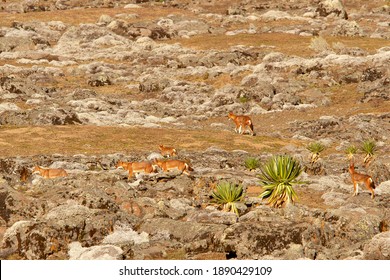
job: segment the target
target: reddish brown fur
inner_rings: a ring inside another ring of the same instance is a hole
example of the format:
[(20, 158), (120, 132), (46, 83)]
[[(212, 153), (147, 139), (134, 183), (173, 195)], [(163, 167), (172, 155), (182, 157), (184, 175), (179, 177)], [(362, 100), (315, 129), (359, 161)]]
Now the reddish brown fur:
[(163, 145), (159, 145), (159, 149), (162, 156), (172, 157), (177, 155), (177, 152), (175, 148), (171, 147), (167, 147)]
[(168, 160), (164, 161), (159, 159), (155, 159), (154, 161), (154, 165), (155, 164), (161, 168), (164, 172), (167, 172), (171, 170), (177, 169), (183, 173), (190, 175), (189, 171), (193, 171), (192, 167), (186, 162), (181, 160)]
[(231, 112), (229, 112), (228, 117), (234, 121), (236, 127), (235, 128), (235, 132), (241, 134), (242, 134), (245, 132), (246, 128), (249, 128), (250, 131), (252, 136), (255, 135), (252, 121), (250, 117), (245, 115), (236, 115)]
[(354, 163), (351, 162), (349, 168), (349, 173), (351, 174), (351, 178), (354, 186), (354, 195), (355, 197), (358, 193), (358, 183), (364, 183), (367, 188), (371, 193), (371, 198), (373, 199), (375, 195), (374, 191), (375, 187), (374, 181), (373, 180), (371, 176), (364, 174), (358, 173), (356, 172), (354, 167)]
[(35, 166), (33, 170), (33, 172), (34, 172), (38, 171), (42, 177), (47, 178), (52, 178), (63, 177), (68, 176), (68, 173), (63, 169), (53, 169), (47, 168), (49, 169), (42, 168), (38, 166)]
[(23, 167), (20, 173), (20, 181), (22, 182), (26, 182), (29, 176), (29, 172), (28, 172), (27, 168)]
[(129, 176), (128, 179), (132, 178), (135, 172), (136, 173), (145, 173), (149, 174), (155, 171), (155, 169), (150, 162), (146, 161), (138, 162), (124, 162), (119, 160), (116, 166), (118, 169), (118, 167), (122, 167), (129, 172)]

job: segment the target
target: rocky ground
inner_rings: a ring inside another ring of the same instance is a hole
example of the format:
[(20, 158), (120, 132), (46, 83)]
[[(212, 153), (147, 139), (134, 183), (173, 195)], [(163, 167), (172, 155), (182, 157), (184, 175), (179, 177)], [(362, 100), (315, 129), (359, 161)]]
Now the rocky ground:
[[(150, 1), (7, 0), (0, 3), (0, 232), (2, 259), (333, 259), (390, 259), (390, 138), (390, 1), (352, 1), (343, 5), (339, 0), (227, 1), (186, 0)], [(255, 157), (263, 164), (274, 154), (288, 154), (297, 158), (305, 168), (302, 178), (306, 183), (296, 188), (300, 201), (281, 209), (272, 208), (258, 198), (261, 189), (257, 175), (260, 170), (248, 171), (243, 164), (248, 157)], [(190, 176), (178, 173), (143, 175), (128, 179), (127, 172), (115, 168), (117, 160), (138, 161), (158, 157), (158, 144), (177, 147), (179, 158), (190, 162), (194, 169)], [(378, 148), (371, 166), (363, 167), (363, 154), (357, 154), (356, 161), (357, 170), (374, 176), (377, 185), (375, 200), (371, 200), (367, 189), (353, 198), (345, 149), (352, 144), (358, 145), (368, 138), (376, 141)], [(245, 190), (245, 200), (239, 204), (239, 217), (212, 203), (211, 194), (217, 184), (224, 180), (241, 183)], [(234, 125), (227, 118), (228, 111), (250, 115), (254, 123), (256, 136), (234, 134)], [(64, 178), (44, 179), (31, 171), (35, 165), (66, 169), (70, 176)], [(310, 165), (307, 144), (321, 141), (327, 147), (315, 165)], [(19, 180), (23, 167), (29, 171), (26, 183)]]

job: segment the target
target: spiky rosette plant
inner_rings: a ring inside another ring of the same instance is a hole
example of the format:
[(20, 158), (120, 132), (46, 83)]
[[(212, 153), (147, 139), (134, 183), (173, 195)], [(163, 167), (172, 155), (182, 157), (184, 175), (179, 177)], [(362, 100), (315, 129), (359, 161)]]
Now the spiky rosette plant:
[(325, 146), (322, 143), (318, 142), (311, 142), (307, 147), (307, 148), (311, 153), (310, 161), (311, 163), (315, 163), (319, 158), (321, 152), (325, 150)]
[(365, 163), (363, 164), (368, 164), (372, 159), (377, 149), (377, 148), (376, 144), (374, 140), (367, 140), (363, 141), (361, 146), (361, 150), (366, 154), (363, 161)]
[(238, 217), (238, 209), (236, 203), (242, 200), (244, 196), (244, 192), (242, 186), (239, 184), (237, 184), (225, 181), (222, 181), (217, 185), (216, 190), (212, 192), (213, 202), (214, 202), (218, 204), (223, 205), (223, 211), (230, 212), (228, 211), (235, 213)]
[(263, 190), (259, 197), (263, 199), (268, 198), (268, 204), (274, 207), (281, 207), (289, 203), (294, 203), (298, 197), (294, 189), (295, 185), (303, 184), (304, 182), (297, 180), (302, 171), (301, 164), (297, 160), (290, 156), (286, 155), (279, 156), (275, 156), (268, 161), (265, 165), (261, 167), (259, 176), (261, 185), (263, 186)]
[(245, 163), (245, 167), (249, 170), (253, 170), (257, 169), (260, 165), (259, 160), (256, 158), (250, 157), (246, 159), (244, 165)]
[(351, 145), (349, 146), (345, 149), (345, 153), (346, 153), (348, 159), (351, 160), (353, 159), (358, 150), (356, 146), (355, 145)]

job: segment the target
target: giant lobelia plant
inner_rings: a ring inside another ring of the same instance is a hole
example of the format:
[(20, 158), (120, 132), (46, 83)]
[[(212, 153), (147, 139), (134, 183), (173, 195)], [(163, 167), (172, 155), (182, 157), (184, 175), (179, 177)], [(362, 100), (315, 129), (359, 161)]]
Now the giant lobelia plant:
[(273, 156), (266, 164), (261, 167), (259, 177), (263, 190), (259, 197), (263, 199), (268, 199), (268, 204), (274, 207), (281, 207), (289, 203), (294, 203), (298, 197), (294, 189), (294, 185), (304, 184), (304, 182), (297, 180), (302, 171), (302, 167), (298, 161), (292, 157), (287, 155)]
[(216, 190), (212, 192), (213, 202), (214, 202), (218, 204), (223, 205), (223, 211), (235, 213), (238, 217), (238, 209), (236, 203), (242, 200), (244, 196), (244, 192), (242, 186), (240, 185), (225, 181), (222, 181), (217, 185)]

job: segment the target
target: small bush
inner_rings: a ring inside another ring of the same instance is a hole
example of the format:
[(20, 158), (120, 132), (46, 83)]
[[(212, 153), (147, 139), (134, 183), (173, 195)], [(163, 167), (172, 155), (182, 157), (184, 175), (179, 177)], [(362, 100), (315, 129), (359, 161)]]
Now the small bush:
[(351, 145), (349, 146), (345, 149), (345, 153), (346, 153), (348, 158), (351, 159), (353, 158), (356, 153), (357, 153), (358, 149), (355, 145)]
[(254, 170), (258, 168), (260, 165), (260, 163), (258, 159), (256, 158), (250, 157), (245, 160), (245, 167), (250, 170)]
[(212, 192), (213, 202), (214, 202), (218, 204), (223, 205), (223, 210), (229, 212), (229, 211), (235, 213), (238, 217), (238, 210), (236, 204), (238, 202), (242, 200), (244, 196), (244, 194), (243, 189), (241, 185), (225, 181), (222, 181), (217, 185), (216, 190)]
[(364, 142), (363, 140), (361, 147), (362, 151), (366, 153), (366, 155), (373, 156), (377, 149), (376, 144), (374, 140), (365, 140)]
[(325, 146), (322, 143), (318, 142), (313, 142), (308, 145), (307, 148), (311, 153), (311, 155), (310, 162), (313, 163), (317, 162), (317, 161), (319, 158), (320, 153), (325, 150)]
[(249, 98), (245, 96), (241, 96), (240, 98), (239, 96), (239, 102), (241, 103), (245, 103), (249, 102)]
[(361, 149), (366, 155), (364, 158), (364, 163), (367, 164), (371, 161), (374, 155), (377, 150), (377, 148), (376, 144), (374, 140), (364, 140), (361, 145)]
[(327, 42), (323, 37), (315, 37), (311, 39), (310, 48), (316, 52), (320, 53), (323, 52), (330, 51), (331, 49), (331, 48)]
[(307, 148), (311, 153), (315, 154), (319, 154), (323, 151), (325, 150), (325, 146), (322, 143), (318, 142), (312, 142), (314, 143), (310, 143), (307, 147)]
[(340, 54), (348, 54), (350, 50), (346, 45), (340, 42), (336, 42), (332, 43), (332, 49), (333, 49), (335, 53)]

